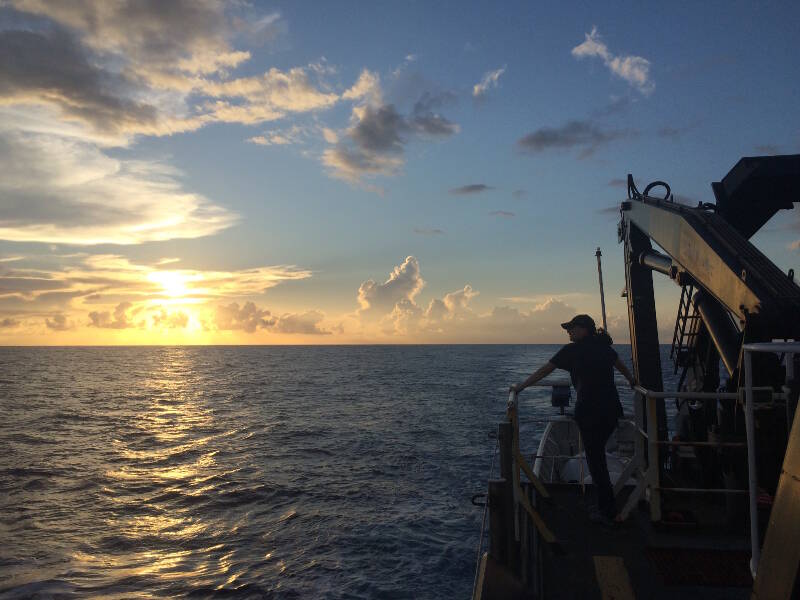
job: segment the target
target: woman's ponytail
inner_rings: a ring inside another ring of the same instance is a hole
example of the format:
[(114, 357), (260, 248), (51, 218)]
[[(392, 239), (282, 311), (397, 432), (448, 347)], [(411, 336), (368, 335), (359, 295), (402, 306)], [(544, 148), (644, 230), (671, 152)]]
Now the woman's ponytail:
[(613, 340), (609, 334), (602, 328), (598, 328), (595, 333), (595, 339), (602, 343), (609, 345), (609, 346), (613, 344)]

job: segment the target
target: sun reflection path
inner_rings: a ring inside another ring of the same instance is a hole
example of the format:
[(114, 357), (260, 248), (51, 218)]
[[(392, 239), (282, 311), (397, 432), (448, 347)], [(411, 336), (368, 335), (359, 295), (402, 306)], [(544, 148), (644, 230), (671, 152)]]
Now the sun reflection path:
[[(215, 457), (230, 437), (236, 433), (220, 427), (207, 403), (193, 363), (195, 355), (189, 348), (163, 348), (160, 368), (152, 370), (140, 385), (147, 399), (138, 414), (134, 415), (125, 434), (114, 440), (113, 447), (118, 467), (107, 472), (114, 509), (105, 522), (112, 552), (102, 557), (115, 578), (139, 577), (162, 582), (193, 580), (194, 585), (204, 587), (233, 586), (242, 573), (237, 570), (231, 547), (225, 541), (231, 534), (230, 516), (203, 506), (220, 491), (216, 486), (225, 482), (230, 471), (217, 464)], [(72, 556), (76, 563), (91, 563), (99, 559), (89, 553), (79, 552)]]

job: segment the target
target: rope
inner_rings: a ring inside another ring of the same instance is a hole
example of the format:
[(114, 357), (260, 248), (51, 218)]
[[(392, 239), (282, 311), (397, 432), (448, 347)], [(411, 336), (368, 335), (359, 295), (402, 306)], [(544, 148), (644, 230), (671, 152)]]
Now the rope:
[[(475, 590), (477, 583), (480, 565), (481, 553), (486, 525), (486, 520), (488, 511), (489, 497), (488, 492), (487, 495), (486, 504), (484, 508), (481, 527), (479, 541), (476, 554), (476, 563), (473, 587), (473, 599), (475, 596)], [(491, 461), (489, 476), (487, 481), (492, 479), (495, 460), (499, 447), (499, 439), (497, 439)]]

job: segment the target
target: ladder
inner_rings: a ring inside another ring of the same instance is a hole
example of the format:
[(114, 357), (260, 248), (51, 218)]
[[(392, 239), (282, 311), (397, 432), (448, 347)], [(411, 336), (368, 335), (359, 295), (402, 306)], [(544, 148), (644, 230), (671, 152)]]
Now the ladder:
[(696, 337), (699, 331), (701, 320), (697, 309), (693, 304), (692, 299), (695, 289), (693, 284), (689, 283), (683, 286), (680, 299), (674, 332), (670, 356), (674, 363), (674, 371), (676, 375), (680, 366), (688, 366), (695, 347)]

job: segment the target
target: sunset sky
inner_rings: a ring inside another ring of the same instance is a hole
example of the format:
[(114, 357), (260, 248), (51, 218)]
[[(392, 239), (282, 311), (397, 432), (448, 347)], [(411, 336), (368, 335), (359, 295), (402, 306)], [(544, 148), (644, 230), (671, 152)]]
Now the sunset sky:
[[(208, 1), (0, 0), (0, 344), (536, 343), (567, 340), (557, 324), (582, 311), (601, 319), (594, 249), (602, 247), (611, 333), (621, 342), (627, 340), (622, 253), (615, 230), (627, 172), (633, 173), (641, 190), (651, 179), (667, 180), (680, 202), (714, 201), (711, 188), (742, 156), (800, 153), (800, 3), (650, 3), (284, 2)], [(800, 272), (800, 220), (797, 209), (777, 215), (753, 240), (779, 267)], [(668, 281), (658, 281), (660, 329), (671, 332), (679, 289)]]

